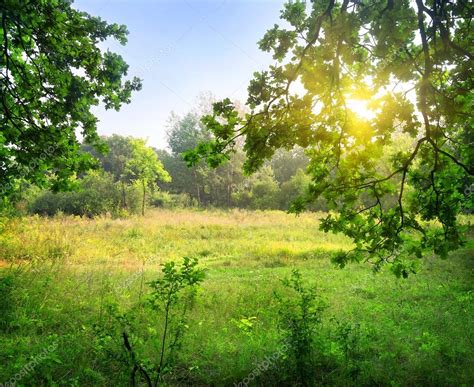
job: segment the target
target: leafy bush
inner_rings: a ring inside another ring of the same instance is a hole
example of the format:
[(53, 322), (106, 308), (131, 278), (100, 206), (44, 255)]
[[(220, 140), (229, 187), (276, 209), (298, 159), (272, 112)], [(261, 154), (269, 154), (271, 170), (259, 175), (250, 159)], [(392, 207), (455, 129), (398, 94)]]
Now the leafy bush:
[(118, 216), (125, 213), (121, 209), (122, 191), (125, 190), (125, 194), (127, 198), (127, 213), (139, 213), (141, 196), (138, 187), (132, 186), (121, 187), (118, 183), (114, 183), (112, 175), (105, 172), (91, 172), (78, 181), (78, 191), (54, 193), (50, 191), (42, 191), (38, 195), (29, 205), (29, 212), (35, 214), (52, 216), (60, 212), (71, 215), (92, 217), (104, 214), (110, 214), (114, 216)]
[(283, 296), (275, 293), (275, 296), (279, 303), (279, 326), (283, 334), (283, 342), (287, 346), (290, 357), (291, 365), (295, 372), (297, 380), (303, 385), (310, 385), (313, 378), (312, 371), (314, 368), (314, 343), (315, 337), (322, 320), (322, 312), (326, 307), (320, 298), (315, 288), (305, 286), (303, 282), (301, 274), (298, 270), (293, 270), (292, 275), (282, 281), (283, 285), (294, 295), (290, 296)]
[(55, 215), (60, 209), (62, 206), (63, 198), (65, 195), (64, 193), (60, 193), (56, 194), (50, 191), (42, 191), (38, 196), (30, 205), (29, 210), (31, 213), (35, 214), (51, 216)]
[[(118, 357), (131, 368), (130, 385), (135, 385), (137, 378), (149, 387), (158, 385), (162, 380), (163, 376), (171, 371), (175, 362), (177, 352), (181, 347), (186, 327), (187, 312), (192, 307), (198, 284), (204, 279), (204, 273), (202, 269), (196, 268), (199, 260), (185, 257), (182, 264), (178, 266), (173, 262), (169, 262), (163, 265), (161, 278), (148, 283), (151, 289), (149, 296), (145, 305), (154, 315), (161, 317), (161, 327), (158, 328), (148, 320), (141, 326), (138, 321), (139, 315), (138, 311), (143, 305), (139, 304), (125, 313), (119, 313), (117, 305), (108, 306), (114, 322), (112, 327), (96, 327), (99, 345), (101, 349), (106, 348), (112, 342), (118, 339), (112, 335), (120, 335), (123, 343), (122, 352)], [(151, 358), (146, 356), (143, 344), (148, 340), (153, 343), (153, 354)], [(158, 347), (158, 355), (155, 354)]]
[(339, 320), (333, 317), (331, 318), (332, 326), (329, 335), (331, 346), (331, 353), (336, 359), (338, 373), (333, 377), (339, 377), (340, 380), (351, 380), (355, 383), (357, 380), (361, 371), (359, 362), (361, 361), (361, 333), (360, 324)]
[(197, 206), (197, 201), (189, 195), (185, 193), (177, 194), (170, 193), (165, 191), (157, 191), (151, 196), (150, 203), (154, 207), (171, 209), (174, 208), (188, 208)]

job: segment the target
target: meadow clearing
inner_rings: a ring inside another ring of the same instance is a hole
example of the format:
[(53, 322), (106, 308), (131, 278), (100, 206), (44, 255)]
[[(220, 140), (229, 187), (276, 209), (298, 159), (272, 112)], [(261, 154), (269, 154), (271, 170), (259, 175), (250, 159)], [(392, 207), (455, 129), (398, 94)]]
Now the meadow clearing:
[(472, 8), (467, 0), (356, 0), (190, 1), (4, 0), (0, 6), (0, 387), (27, 386), (393, 386), (474, 386), (474, 157)]
[[(34, 359), (35, 363), (16, 380), (17, 385), (127, 385), (129, 373), (97, 337), (96, 326), (108, 322), (107, 305), (113, 304), (125, 311), (147, 296), (147, 282), (160, 276), (160, 264), (186, 256), (197, 257), (206, 275), (199, 289), (185, 329), (184, 342), (167, 383), (175, 385), (239, 385), (289, 385), (291, 378), (285, 371), (285, 355), (280, 352), (280, 334), (277, 324), (277, 302), (273, 292), (281, 290), (281, 281), (297, 267), (307, 283), (315, 284), (326, 304), (316, 341), (315, 384), (344, 385), (472, 385), (474, 378), (473, 242), (442, 260), (432, 257), (423, 260), (419, 273), (406, 279), (398, 279), (386, 269), (375, 275), (368, 264), (352, 264), (343, 269), (336, 268), (330, 261), (331, 252), (352, 246), (347, 238), (318, 231), (318, 214), (308, 213), (296, 216), (277, 211), (232, 211), (150, 210), (146, 217), (88, 219), (59, 216), (53, 218), (27, 217), (3, 221), (0, 245), (0, 282), (2, 298), (0, 302), (0, 382), (6, 383)], [(145, 352), (154, 352), (153, 336), (158, 333), (150, 328), (144, 333), (150, 340), (142, 342), (136, 339)], [(139, 321), (156, 321), (158, 327), (160, 317), (141, 309)], [(274, 360), (261, 365), (270, 355)]]

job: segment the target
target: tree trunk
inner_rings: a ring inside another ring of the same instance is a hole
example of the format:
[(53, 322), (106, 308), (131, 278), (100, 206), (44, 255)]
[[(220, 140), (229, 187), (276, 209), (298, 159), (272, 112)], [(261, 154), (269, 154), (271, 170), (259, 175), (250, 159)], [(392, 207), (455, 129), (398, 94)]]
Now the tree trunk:
[(199, 206), (201, 205), (201, 201), (200, 188), (197, 178), (197, 174), (195, 169), (194, 168), (193, 172), (196, 185), (197, 198)]
[(127, 206), (126, 201), (126, 197), (125, 184), (122, 180), (121, 184), (122, 186), (122, 207), (124, 210)]
[(146, 215), (145, 214), (145, 208), (146, 192), (146, 185), (144, 179), (142, 182), (143, 192), (142, 209), (142, 216)]
[(228, 172), (228, 176), (227, 195), (227, 207), (229, 208), (231, 207), (232, 189), (232, 183), (233, 171), (233, 167), (231, 166)]

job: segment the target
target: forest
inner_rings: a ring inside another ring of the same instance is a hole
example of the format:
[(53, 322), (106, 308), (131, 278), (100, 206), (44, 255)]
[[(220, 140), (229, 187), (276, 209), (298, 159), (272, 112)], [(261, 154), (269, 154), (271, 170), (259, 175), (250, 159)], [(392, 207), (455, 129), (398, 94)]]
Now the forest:
[[(145, 208), (213, 208), (228, 209), (235, 208), (257, 210), (287, 210), (293, 201), (303, 194), (310, 181), (310, 177), (306, 172), (309, 160), (302, 148), (279, 151), (259, 172), (249, 176), (243, 171), (244, 153), (241, 146), (234, 154), (229, 162), (214, 169), (203, 162), (189, 168), (183, 159), (184, 151), (195, 148), (199, 143), (210, 140), (209, 134), (203, 126), (198, 112), (191, 112), (181, 117), (171, 115), (167, 135), (167, 149), (157, 149), (147, 145), (146, 140), (114, 134), (101, 139), (109, 151), (103, 155), (87, 144), (81, 144), (82, 151), (96, 160), (94, 168), (71, 179), (68, 183), (75, 187), (67, 191), (57, 192), (24, 182), (16, 188), (15, 211), (25, 214), (53, 216), (60, 212), (64, 214), (91, 217), (102, 215), (117, 217), (145, 213)], [(310, 206), (314, 210), (328, 210), (322, 200)], [(212, 101), (201, 101), (211, 108)]]
[(469, 386), (474, 384), (474, 159), (472, 3), (464, 0), (379, 0), (177, 1), (2, 0), (0, 6), (0, 386)]

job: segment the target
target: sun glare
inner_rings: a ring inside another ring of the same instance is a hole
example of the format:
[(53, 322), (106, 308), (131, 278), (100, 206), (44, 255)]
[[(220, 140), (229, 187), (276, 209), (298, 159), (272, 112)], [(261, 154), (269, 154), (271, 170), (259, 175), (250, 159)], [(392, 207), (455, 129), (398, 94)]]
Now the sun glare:
[(354, 113), (361, 118), (368, 119), (366, 120), (371, 120), (376, 117), (376, 112), (373, 110), (369, 108), (370, 101), (368, 100), (354, 99), (347, 99), (346, 102), (346, 106)]

